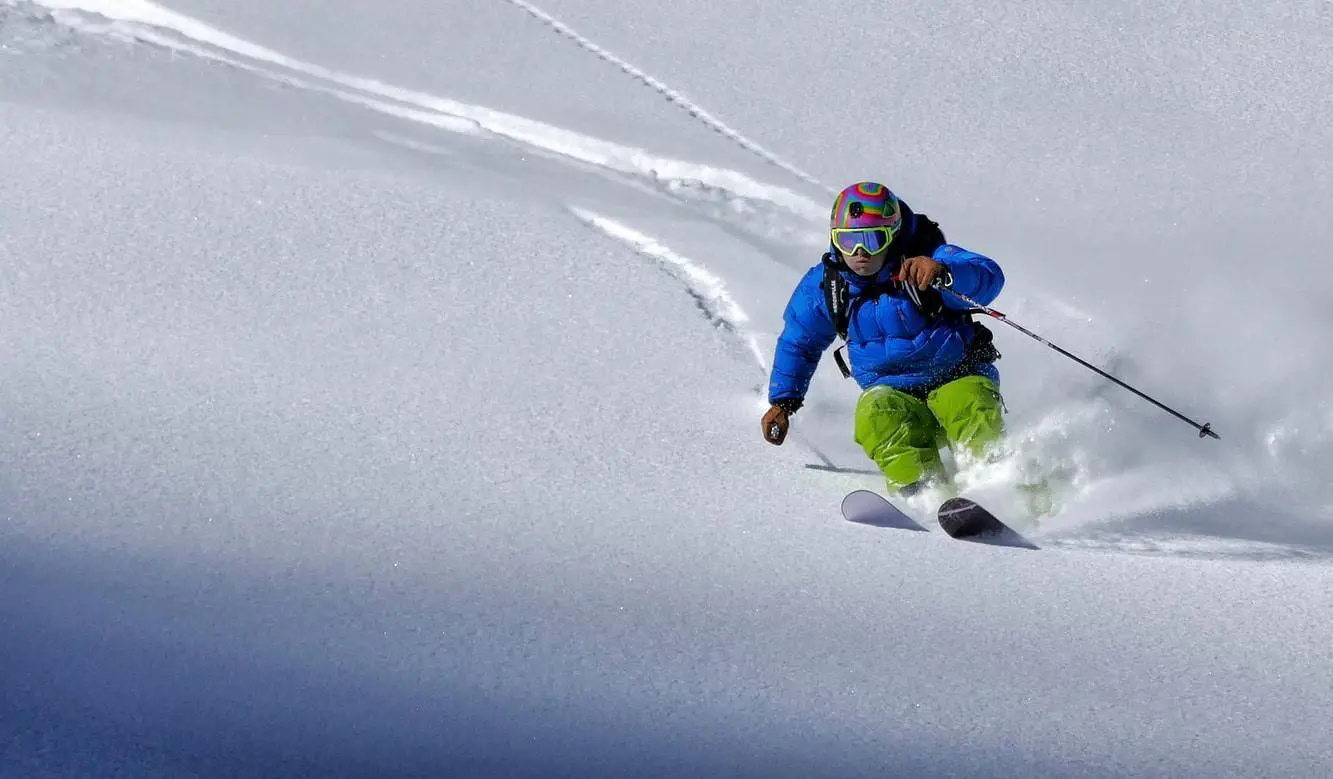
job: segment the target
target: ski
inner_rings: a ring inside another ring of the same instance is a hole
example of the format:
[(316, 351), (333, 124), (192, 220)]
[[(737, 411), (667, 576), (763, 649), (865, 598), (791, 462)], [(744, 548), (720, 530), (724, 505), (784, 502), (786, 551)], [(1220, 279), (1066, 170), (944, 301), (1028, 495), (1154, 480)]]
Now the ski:
[(988, 510), (974, 501), (963, 498), (950, 498), (940, 506), (937, 515), (941, 528), (952, 538), (991, 545), (1034, 550), (1040, 548), (996, 517)]
[(868, 490), (860, 489), (847, 494), (842, 501), (841, 508), (843, 516), (847, 521), (878, 527), (900, 529), (927, 532), (926, 528), (878, 493)]
[(947, 500), (938, 508), (937, 517), (941, 527), (950, 537), (959, 539), (1003, 533), (1010, 529), (989, 511), (974, 501), (956, 496)]
[[(951, 538), (979, 543), (1029, 549), (1038, 548), (978, 503), (965, 498), (955, 497), (943, 502), (937, 512), (937, 519), (942, 530)], [(927, 528), (880, 494), (870, 490), (858, 489), (847, 494), (842, 501), (842, 516), (848, 521), (876, 527), (928, 532)]]

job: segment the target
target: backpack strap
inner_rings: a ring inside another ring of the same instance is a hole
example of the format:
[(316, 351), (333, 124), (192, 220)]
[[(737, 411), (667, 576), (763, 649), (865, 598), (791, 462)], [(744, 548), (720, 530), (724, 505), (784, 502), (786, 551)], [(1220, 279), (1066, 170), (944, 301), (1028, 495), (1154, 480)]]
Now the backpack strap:
[(824, 294), (824, 299), (837, 333), (845, 342), (847, 338), (849, 325), (848, 300), (848, 283), (832, 265), (830, 254), (826, 253), (823, 260), (823, 268), (824, 274), (820, 286)]
[(851, 370), (842, 353), (846, 349), (850, 317), (848, 309), (849, 302), (848, 283), (837, 270), (831, 251), (824, 254), (822, 259), (823, 269), (823, 278), (820, 283), (820, 287), (824, 294), (824, 300), (837, 334), (844, 343), (834, 351), (834, 359), (844, 378), (851, 378)]

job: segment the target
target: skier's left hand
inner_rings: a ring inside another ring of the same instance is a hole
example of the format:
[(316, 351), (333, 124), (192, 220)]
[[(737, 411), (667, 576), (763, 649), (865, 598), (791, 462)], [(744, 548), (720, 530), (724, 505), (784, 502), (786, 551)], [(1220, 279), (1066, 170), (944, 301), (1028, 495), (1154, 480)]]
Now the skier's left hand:
[(924, 255), (904, 259), (901, 264), (897, 279), (902, 282), (916, 287), (921, 290), (927, 289), (932, 283), (944, 270), (944, 265)]

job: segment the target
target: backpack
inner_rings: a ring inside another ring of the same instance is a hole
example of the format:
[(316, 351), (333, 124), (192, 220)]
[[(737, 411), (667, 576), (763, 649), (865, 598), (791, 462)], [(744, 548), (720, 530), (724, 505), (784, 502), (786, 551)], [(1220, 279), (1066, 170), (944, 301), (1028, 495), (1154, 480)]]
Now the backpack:
[[(947, 381), (968, 373), (973, 365), (983, 362), (992, 362), (1001, 356), (993, 345), (993, 335), (988, 328), (972, 319), (975, 310), (955, 312), (944, 307), (940, 293), (932, 288), (921, 292), (913, 286), (894, 281), (872, 283), (863, 294), (872, 298), (887, 292), (903, 290), (922, 314), (928, 318), (950, 315), (971, 323), (976, 332), (960, 365), (949, 372)], [(834, 359), (845, 379), (853, 375), (843, 353), (847, 348), (848, 331), (850, 319), (847, 281), (841, 276), (842, 263), (834, 258), (832, 249), (822, 256), (823, 276), (820, 286), (835, 329), (843, 344), (834, 351)], [(897, 240), (889, 246), (899, 262), (908, 257), (933, 255), (934, 251), (947, 242), (938, 224), (922, 214), (916, 214), (913, 231), (899, 246)]]

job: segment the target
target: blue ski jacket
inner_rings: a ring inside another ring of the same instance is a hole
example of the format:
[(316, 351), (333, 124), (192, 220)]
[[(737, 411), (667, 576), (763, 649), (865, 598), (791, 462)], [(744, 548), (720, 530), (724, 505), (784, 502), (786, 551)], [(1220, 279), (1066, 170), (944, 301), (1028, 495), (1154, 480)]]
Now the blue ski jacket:
[[(808, 271), (798, 283), (785, 309), (783, 330), (777, 341), (769, 385), (769, 402), (789, 401), (802, 402), (823, 353), (838, 336), (821, 285), (825, 272), (840, 273), (848, 283), (848, 356), (853, 376), (863, 390), (881, 384), (912, 393), (932, 389), (958, 370), (979, 330), (963, 312), (970, 307), (947, 293), (929, 293), (938, 296), (939, 310), (931, 316), (916, 306), (899, 283), (893, 282), (902, 258), (894, 256), (875, 277), (865, 279), (845, 268), (834, 270), (821, 263)], [(993, 259), (944, 242), (931, 252), (932, 259), (945, 265), (953, 277), (952, 288), (985, 306), (994, 301), (1004, 285), (1003, 271)], [(907, 228), (894, 245), (910, 245), (911, 232), (925, 216), (905, 212)], [(984, 375), (998, 382), (999, 374), (992, 362), (980, 362), (967, 368), (967, 374)]]

